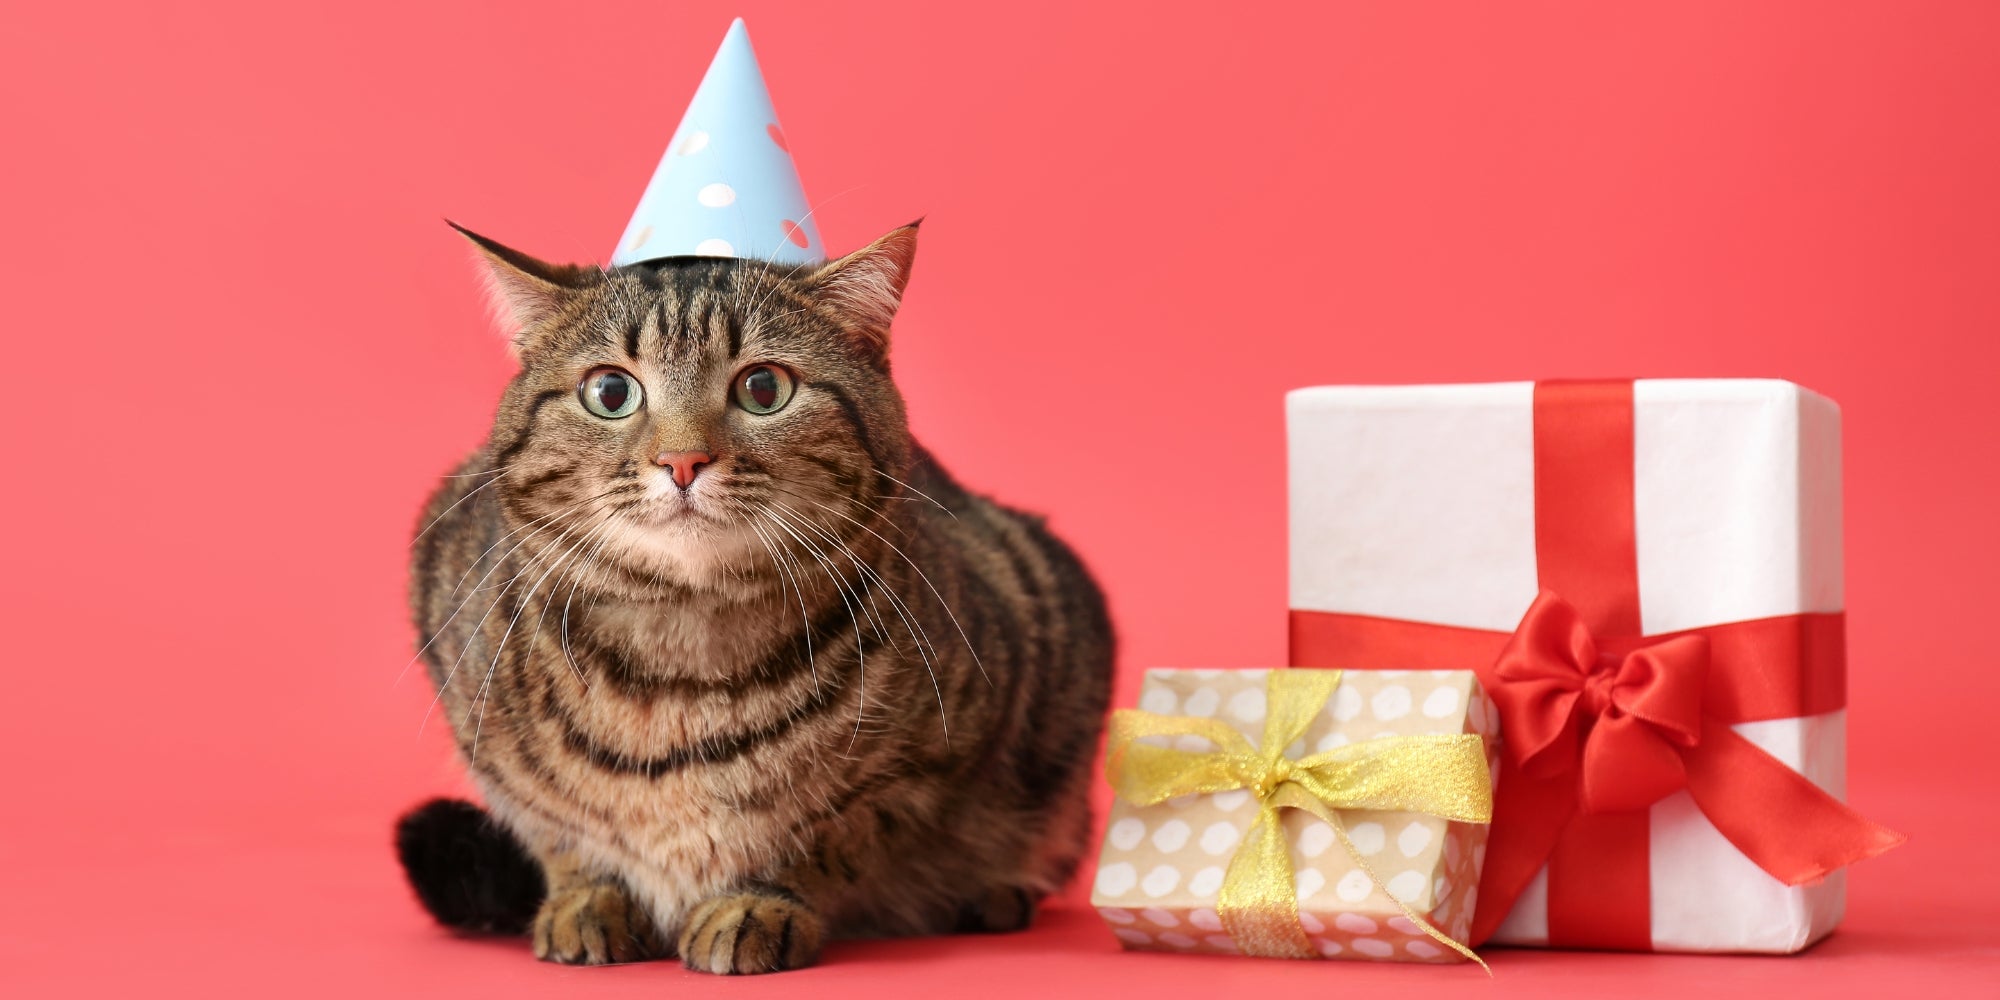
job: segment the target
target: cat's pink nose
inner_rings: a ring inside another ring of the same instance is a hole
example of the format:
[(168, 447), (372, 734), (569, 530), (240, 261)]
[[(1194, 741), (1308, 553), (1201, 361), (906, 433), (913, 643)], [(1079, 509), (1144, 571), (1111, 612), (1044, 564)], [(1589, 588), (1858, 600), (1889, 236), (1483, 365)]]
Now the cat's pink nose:
[(657, 466), (671, 469), (674, 481), (680, 488), (685, 489), (691, 486), (699, 472), (700, 468), (712, 462), (714, 457), (709, 453), (701, 451), (662, 451), (655, 455), (653, 460)]

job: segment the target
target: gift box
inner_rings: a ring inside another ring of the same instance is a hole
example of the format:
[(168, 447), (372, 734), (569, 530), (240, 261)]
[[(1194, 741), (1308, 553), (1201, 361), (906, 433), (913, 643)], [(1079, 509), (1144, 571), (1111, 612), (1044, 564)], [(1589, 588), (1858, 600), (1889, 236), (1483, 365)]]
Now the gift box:
[(1138, 709), (1113, 713), (1106, 771), (1119, 797), (1111, 810), (1092, 901), (1126, 949), (1453, 963), (1471, 955), (1461, 944), (1472, 922), (1490, 809), (1497, 715), (1475, 676), (1467, 671), (1150, 670), (1143, 679)]
[(1308, 388), (1289, 393), (1291, 662), (1306, 667), (1476, 669), (1500, 712), (1507, 738), (1472, 941), (1643, 950), (1794, 952), (1829, 933), (1843, 913), (1842, 867), (1901, 841), (1845, 807), (1840, 424), (1834, 403), (1788, 382), (1769, 380), (1645, 380), (1438, 386)]

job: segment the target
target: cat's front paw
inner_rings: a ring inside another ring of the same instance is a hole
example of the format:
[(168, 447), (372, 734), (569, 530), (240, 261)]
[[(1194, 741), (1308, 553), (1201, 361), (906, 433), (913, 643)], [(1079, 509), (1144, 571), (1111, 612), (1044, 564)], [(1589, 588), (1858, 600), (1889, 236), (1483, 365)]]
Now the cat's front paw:
[(813, 911), (799, 903), (771, 896), (744, 894), (712, 898), (693, 910), (680, 936), (678, 951), (686, 968), (719, 974), (753, 974), (797, 969), (812, 963), (818, 957), (823, 935), (822, 921)]
[(552, 894), (543, 904), (533, 925), (533, 953), (542, 960), (566, 964), (597, 965), (638, 961), (657, 956), (662, 949), (649, 912), (617, 884), (597, 882), (567, 888)]

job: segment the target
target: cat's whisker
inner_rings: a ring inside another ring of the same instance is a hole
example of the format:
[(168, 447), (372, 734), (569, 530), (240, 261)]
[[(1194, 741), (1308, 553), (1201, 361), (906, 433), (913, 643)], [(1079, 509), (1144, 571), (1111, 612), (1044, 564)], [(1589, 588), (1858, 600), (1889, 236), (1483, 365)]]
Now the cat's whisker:
[[(473, 643), (470, 638), (461, 647), (458, 655), (444, 677), (438, 684), (438, 691), (427, 708), (419, 726), (419, 734), (426, 728), (429, 718), (442, 698), (445, 691), (450, 688), (452, 681), (463, 662), (466, 654), (471, 648)], [(527, 566), (513, 576), (489, 604), (487, 609), (469, 631), (469, 635), (473, 637), (478, 636), (485, 623), (499, 603), (506, 595), (506, 588), (530, 571), (541, 556), (537, 555), (529, 560)], [(563, 516), (535, 531), (515, 546), (515, 550), (549, 527), (562, 524), (569, 514), (590, 501), (586, 500), (575, 505), (561, 509), (557, 513)], [(478, 591), (468, 594), (446, 621), (446, 625), (460, 613)], [(444, 627), (442, 624), (437, 630), (436, 635), (442, 635)], [(592, 499), (601, 499), (612, 491), (608, 491)], [(536, 521), (546, 520), (550, 517), (546, 515)], [(504, 556), (502, 562), (496, 562), (495, 569), (504, 562)], [(494, 570), (488, 570), (489, 577)], [(510, 555), (514, 550), (510, 549)]]
[[(537, 589), (569, 559), (587, 543), (590, 533), (586, 533), (560, 557), (553, 561), (549, 567), (521, 597), (510, 620), (499, 641), (475, 695), (479, 708), (479, 715), (474, 731), (468, 756), (469, 764), (476, 763), (476, 756), (491, 684), (499, 662), (503, 658), (508, 642), (526, 607), (530, 604)], [(602, 519), (597, 526), (593, 526), (591, 533), (603, 524)], [(543, 613), (548, 609), (546, 600)]]
[[(892, 603), (892, 610), (901, 611), (899, 596), (892, 586), (865, 560), (860, 559), (839, 537), (798, 512), (781, 504), (775, 504), (792, 515), (797, 522), (838, 548), (856, 565), (859, 582), (871, 596), (870, 605), (879, 634), (887, 641), (881, 630), (886, 622), (873, 602), (872, 595), (878, 585)], [(920, 632), (923, 626), (918, 622), (917, 628)], [(934, 644), (928, 647), (935, 653)], [(918, 636), (912, 635), (913, 642)]]
[(636, 297), (632, 296), (619, 280), (612, 269), (608, 269), (601, 265), (594, 265), (602, 286), (610, 296), (622, 306), (630, 307), (638, 301)]
[[(493, 599), (489, 602), (488, 607), (470, 631), (472, 636), (477, 637), (483, 634), (481, 630), (485, 622), (510, 593), (513, 585), (540, 566), (543, 560), (549, 558), (555, 549), (532, 553), (516, 572), (505, 581), (492, 588), (480, 588), (468, 593), (465, 599), (461, 601), (460, 608), (471, 601), (475, 595), (487, 589), (497, 590)], [(462, 648), (446, 678), (447, 684), (471, 648), (471, 642), (467, 642)], [(553, 522), (545, 527), (554, 527), (561, 522)]]
[(849, 521), (876, 538), (905, 561), (924, 583), (937, 600), (960, 635), (963, 643), (990, 687), (992, 682), (979, 658), (976, 650), (951, 606), (920, 566), (897, 546), (865, 524), (844, 513), (817, 501), (809, 501), (825, 510)]
[[(903, 537), (908, 538), (910, 533), (898, 520), (887, 516), (879, 509), (860, 503), (860, 508), (869, 513), (872, 521), (886, 524)], [(815, 497), (787, 487), (777, 482), (767, 484), (771, 491), (803, 502), (818, 503)], [(859, 498), (845, 495), (840, 495), (841, 500), (854, 500)]]
[[(472, 598), (478, 587), (504, 564), (507, 557), (532, 538), (532, 534), (524, 538), (499, 559), (494, 562), (475, 584), (475, 592), (467, 594), (444, 620), (436, 626), (431, 635), (399, 672), (393, 685), (399, 684), (408, 671), (445, 633), (446, 628), (455, 620)], [(535, 519), (504, 534), (470, 563), (449, 596), (456, 596), (464, 581), (486, 556), (512, 536), (528, 528), (566, 513), (594, 500), (601, 500), (615, 491), (608, 490), (603, 493)]]
[[(819, 208), (866, 186), (864, 185), (855, 185), (812, 204), (795, 224), (802, 228), (815, 215)], [(756, 305), (760, 310), (781, 285), (773, 281), (761, 301)], [(770, 262), (766, 261), (764, 272), (767, 277), (771, 272)]]
[(832, 563), (817, 546), (775, 517), (765, 507), (764, 516), (774, 525), (786, 531), (817, 561), (822, 571), (834, 585), (855, 626), (858, 659), (865, 657), (860, 630), (861, 616), (856, 614), (856, 608), (860, 601), (859, 595), (852, 594), (850, 586)]
[(941, 687), (932, 658), (935, 648), (932, 644), (927, 652), (926, 646), (929, 642), (927, 632), (908, 609), (894, 589), (858, 557), (846, 543), (804, 515), (779, 502), (776, 507), (788, 512), (805, 526), (815, 531), (830, 542), (850, 559), (864, 578), (873, 573), (882, 586), (886, 595), (909, 631), (935, 690), (946, 746), (950, 745), (949, 725)]
[[(772, 524), (788, 533), (809, 553), (817, 560), (822, 570), (834, 584), (855, 628), (858, 679), (856, 739), (858, 737), (860, 721), (865, 713), (866, 698), (865, 641), (861, 633), (861, 615), (857, 615), (852, 604), (848, 604), (848, 589), (820, 549), (771, 511), (768, 506), (760, 505), (764, 517)], [(881, 629), (878, 622), (877, 629), (879, 636)]]
[(458, 507), (503, 478), (507, 470), (512, 466), (498, 470), (499, 474), (479, 485), (454, 502), (422, 528), (412, 539), (409, 547), (414, 548), (426, 535)]
[[(877, 636), (885, 642), (889, 641), (886, 631), (886, 622), (871, 598), (866, 608), (870, 613), (869, 622), (874, 626)], [(861, 590), (861, 595), (872, 595), (874, 583), (864, 572), (856, 581)], [(772, 493), (778, 493), (795, 497), (799, 495), (774, 483), (765, 484)], [(765, 509), (769, 514), (769, 504), (765, 504)], [(826, 535), (822, 530), (821, 535)]]
[[(600, 286), (620, 306), (629, 309), (637, 305), (643, 305), (643, 293), (636, 293), (622, 281), (617, 268), (607, 268), (603, 265), (593, 262), (590, 266), (595, 270)], [(576, 259), (588, 259), (593, 255), (587, 250), (583, 253), (572, 255)]]
[[(552, 561), (548, 567), (520, 598), (513, 615), (503, 633), (475, 696), (480, 708), (479, 724), (475, 726), (471, 754), (475, 761), (479, 736), (491, 683), (498, 664), (503, 657), (509, 640), (523, 613), (532, 600), (535, 593), (549, 577), (558, 573), (612, 518), (606, 513), (598, 522), (583, 533), (563, 554)], [(534, 635), (538, 636), (556, 587), (551, 587), (535, 626)], [(530, 569), (542, 557), (538, 555), (530, 564)]]
[(504, 472), (513, 467), (510, 465), (467, 473), (445, 475), (439, 478), (446, 479), (473, 478), (484, 475), (489, 475), (500, 472)]
[[(740, 270), (732, 275), (732, 304), (736, 305), (742, 319), (746, 320), (762, 311), (763, 307), (779, 287), (779, 282), (771, 279), (775, 269), (771, 261), (759, 260), (760, 268), (756, 276), (767, 285), (760, 291), (744, 280), (748, 275), (747, 271)], [(751, 294), (756, 294), (756, 302), (749, 299)]]
[[(543, 532), (550, 528), (562, 526), (566, 516), (575, 512), (581, 507), (597, 501), (608, 500), (622, 492), (627, 492), (637, 487), (628, 485), (617, 485), (593, 497), (587, 498), (565, 508), (558, 517), (534, 532), (524, 537), (512, 548), (495, 562), (504, 563), (506, 559)], [(474, 584), (474, 592), (484, 589), (498, 589), (505, 586), (505, 583), (486, 587), (481, 586), (485, 578)], [(613, 513), (629, 508), (629, 503), (622, 504), (614, 500), (609, 511)]]
[[(566, 661), (581, 683), (587, 688), (589, 684), (580, 665), (576, 663), (569, 639), (569, 621), (571, 606), (577, 590), (583, 579), (583, 574), (594, 567), (606, 544), (610, 542), (613, 534), (606, 530), (587, 558), (583, 569), (572, 575), (572, 581), (565, 601), (559, 634), (560, 645)], [(612, 522), (608, 518), (606, 524), (607, 528)]]
[(928, 501), (952, 518), (957, 520), (957, 515), (944, 505), (924, 492), (878, 468), (875, 472), (921, 498)]
[[(604, 540), (609, 537), (608, 529), (614, 518), (608, 514), (584, 535), (579, 545), (589, 542), (595, 537), (596, 545), (567, 573), (571, 577), (570, 594), (572, 598), (577, 585), (581, 581), (580, 571), (586, 568), (602, 548)], [(566, 660), (581, 684), (588, 688), (588, 681), (570, 653), (567, 636), (567, 619), (568, 601), (566, 600), (563, 628), (559, 630), (559, 644)], [(563, 578), (559, 575), (554, 586), (551, 587), (535, 626), (533, 637), (538, 639), (545, 619), (556, 592), (561, 589)]]
[[(857, 728), (859, 720), (866, 712), (866, 678), (865, 645), (860, 626), (861, 619), (853, 615), (853, 606), (847, 603), (848, 587), (835, 579), (837, 590), (855, 628), (857, 667)], [(805, 570), (792, 553), (780, 544), (778, 548), (783, 562), (790, 564), (796, 577), (804, 577)], [(827, 570), (825, 561), (810, 546), (806, 546), (820, 562), (822, 570), (833, 579), (831, 572)], [(781, 527), (765, 512), (758, 516), (771, 522), (774, 528)], [(851, 748), (855, 737), (851, 737), (849, 744)], [(881, 629), (877, 626), (878, 636)]]
[[(809, 206), (808, 210), (795, 223), (801, 227), (811, 220), (820, 208), (862, 188), (866, 185), (855, 185), (819, 201)], [(771, 281), (769, 286), (751, 311), (760, 311), (782, 286), (779, 282)], [(768, 280), (774, 269), (771, 261), (759, 260), (763, 267), (762, 276)]]
[[(776, 270), (772, 261), (760, 260), (761, 267), (760, 276), (765, 281), (767, 286), (758, 300), (745, 315), (753, 314), (762, 310), (783, 286), (781, 281), (771, 280)], [(813, 209), (809, 207), (808, 212), (797, 222), (801, 226), (812, 217)]]
[[(910, 536), (909, 531), (899, 520), (888, 515), (883, 509), (860, 503), (851, 503), (868, 514), (870, 522), (886, 524), (907, 540)], [(816, 497), (774, 482), (768, 485), (772, 492), (803, 502), (817, 504), (823, 506)], [(836, 497), (844, 501), (859, 501), (859, 496), (843, 495)]]
[[(456, 596), (464, 586), (464, 581), (492, 552), (514, 536), (592, 501), (608, 497), (619, 488), (615, 487), (594, 497), (586, 498), (529, 521), (504, 533), (479, 555), (473, 559), (455, 583), (449, 596)], [(494, 569), (503, 564), (508, 556), (519, 547), (519, 543), (494, 561), (494, 566), (474, 584), (475, 589), (486, 580)]]
[[(863, 571), (854, 582), (854, 586), (858, 586), (860, 592), (854, 595), (858, 603), (865, 597), (869, 600), (864, 607), (867, 619), (878, 637), (885, 642), (889, 641), (886, 622), (872, 598), (874, 584), (868, 576), (864, 564)], [(769, 505), (764, 505), (767, 516), (775, 516), (769, 509)], [(818, 545), (812, 547), (818, 552)]]
[[(817, 672), (815, 654), (812, 643), (812, 628), (805, 602), (803, 589), (794, 584), (801, 618), (802, 632), (806, 646), (815, 693), (819, 692), (819, 677)], [(771, 558), (773, 566), (780, 574), (781, 584), (791, 580), (790, 571), (779, 558), (771, 541), (752, 517), (746, 516), (743, 523), (752, 530)], [(752, 513), (745, 505), (737, 503), (738, 511), (748, 516)], [(780, 602), (783, 602), (784, 593), (781, 589)]]

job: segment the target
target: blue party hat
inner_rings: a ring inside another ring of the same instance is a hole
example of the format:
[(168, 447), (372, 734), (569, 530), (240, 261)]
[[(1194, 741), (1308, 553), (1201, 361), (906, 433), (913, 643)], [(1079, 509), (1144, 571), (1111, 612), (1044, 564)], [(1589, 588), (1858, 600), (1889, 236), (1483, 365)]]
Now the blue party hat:
[(642, 197), (611, 259), (614, 266), (685, 255), (762, 259), (784, 264), (810, 264), (825, 260), (822, 242), (810, 218), (810, 210), (742, 19), (733, 21)]

